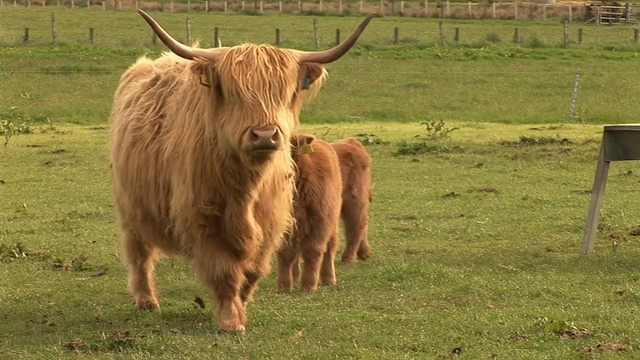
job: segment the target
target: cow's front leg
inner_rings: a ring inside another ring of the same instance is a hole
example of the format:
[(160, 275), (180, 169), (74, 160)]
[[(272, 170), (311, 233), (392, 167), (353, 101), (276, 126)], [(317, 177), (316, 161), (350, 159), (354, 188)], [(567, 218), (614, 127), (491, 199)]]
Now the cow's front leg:
[(133, 294), (136, 308), (142, 310), (155, 310), (159, 309), (159, 305), (156, 294), (155, 286), (153, 278), (154, 264), (159, 252), (157, 248), (144, 243), (139, 232), (129, 229), (124, 229), (122, 237), (122, 242), (125, 260), (129, 273), (129, 285)]
[(215, 264), (204, 264), (204, 266), (199, 266), (202, 278), (204, 283), (209, 289), (212, 294), (215, 307), (215, 315), (220, 332), (229, 333), (240, 333), (245, 331), (247, 319), (243, 303), (240, 298), (240, 288), (244, 281), (243, 271), (239, 266), (239, 264), (229, 260), (222, 260), (219, 254), (216, 259), (209, 258), (209, 262), (214, 260)]

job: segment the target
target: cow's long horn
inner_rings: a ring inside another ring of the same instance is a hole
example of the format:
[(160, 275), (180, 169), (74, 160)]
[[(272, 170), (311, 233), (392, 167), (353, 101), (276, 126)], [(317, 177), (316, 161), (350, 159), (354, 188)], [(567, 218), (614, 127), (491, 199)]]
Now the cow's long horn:
[(172, 52), (181, 57), (190, 60), (197, 58), (205, 58), (215, 60), (223, 48), (207, 49), (194, 48), (183, 44), (174, 39), (171, 35), (158, 24), (152, 17), (142, 10), (138, 8), (138, 13), (144, 18), (161, 40)]
[(333, 48), (328, 50), (312, 52), (299, 51), (300, 55), (300, 62), (312, 62), (324, 64), (330, 63), (337, 60), (345, 54), (351, 49), (365, 29), (368, 24), (376, 15), (370, 13), (345, 41)]

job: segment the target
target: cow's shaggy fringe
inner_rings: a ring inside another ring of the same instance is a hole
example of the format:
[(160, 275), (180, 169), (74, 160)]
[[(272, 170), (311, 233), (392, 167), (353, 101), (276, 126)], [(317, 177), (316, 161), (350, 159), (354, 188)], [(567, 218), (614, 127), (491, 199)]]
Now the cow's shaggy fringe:
[[(324, 68), (317, 64), (298, 64), (298, 53), (265, 45), (248, 44), (231, 48), (215, 62), (205, 59), (185, 60), (169, 52), (154, 61), (143, 56), (123, 74), (114, 100), (110, 146), (114, 195), (118, 209), (126, 261), (130, 270), (130, 281), (137, 308), (154, 310), (158, 305), (152, 274), (156, 257), (160, 252), (181, 254), (191, 258), (204, 283), (213, 292), (219, 325), (224, 330), (243, 330), (246, 319), (242, 302), (249, 300), (259, 277), (269, 270), (271, 256), (285, 233), (293, 225), (292, 206), (294, 187), (294, 169), (288, 142), (298, 125), (298, 116), (306, 93), (315, 94), (326, 76)], [(286, 148), (268, 155), (250, 156), (245, 148), (247, 128), (275, 124), (283, 134)], [(311, 91), (302, 91), (301, 85), (308, 74), (312, 75)]]

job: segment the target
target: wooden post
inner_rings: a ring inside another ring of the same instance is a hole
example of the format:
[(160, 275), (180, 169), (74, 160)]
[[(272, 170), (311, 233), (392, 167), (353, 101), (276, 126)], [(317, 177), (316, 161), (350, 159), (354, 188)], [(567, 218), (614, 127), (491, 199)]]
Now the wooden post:
[(563, 24), (563, 44), (565, 49), (568, 48), (569, 42), (568, 34), (567, 21), (564, 21)]
[(601, 22), (601, 9), (598, 5), (596, 8), (596, 21), (595, 19), (596, 26), (599, 26)]
[(275, 45), (278, 46), (280, 45), (280, 29), (278, 28), (275, 29), (275, 34), (276, 38), (275, 41)]
[(639, 41), (640, 34), (639, 34), (640, 32), (638, 28), (635, 28), (634, 31), (634, 43), (638, 43)]
[(264, 13), (263, 1), (261, 0), (259, 4), (260, 8), (258, 9), (260, 9), (260, 13)]
[(440, 42), (440, 46), (443, 47), (446, 45), (445, 33), (444, 29), (444, 25), (442, 21), (440, 21), (439, 24)]
[(468, 2), (468, 15), (469, 19), (472, 19), (473, 18), (472, 11), (472, 3), (470, 2)]
[(379, 5), (379, 10), (380, 14), (384, 14), (384, 0), (380, 0)]
[(629, 25), (630, 21), (631, 6), (629, 2), (627, 2), (625, 6), (625, 25)]
[(519, 41), (519, 29), (517, 26), (514, 30), (513, 41), (514, 44), (517, 44)]
[(319, 0), (319, 11), (321, 15), (323, 12), (323, 4), (322, 0)]
[(303, 9), (302, 2), (303, 1), (299, 1), (298, 4), (299, 14), (302, 14)]
[(394, 44), (398, 44), (399, 40), (399, 29), (398, 27), (394, 27), (394, 38), (393, 42)]
[(610, 162), (605, 160), (605, 141), (604, 136), (601, 142), (595, 177), (594, 180), (591, 193), (591, 198), (585, 227), (583, 233), (583, 240), (580, 255), (588, 255), (593, 249), (594, 242), (599, 218), (599, 213), (602, 205), (607, 176), (609, 170)]
[(190, 18), (186, 18), (186, 43), (190, 45), (192, 43), (191, 38), (191, 22)]
[(25, 28), (24, 29), (23, 42), (26, 43), (29, 41), (29, 28), (27, 27)]
[(314, 19), (313, 22), (314, 34), (315, 48), (318, 49), (320, 45), (320, 42), (319, 33), (317, 19)]
[(191, 0), (187, 0), (187, 12), (190, 12), (191, 8)]
[(215, 26), (217, 27), (214, 27), (213, 43), (213, 47), (220, 47), (219, 32), (219, 27)]
[(89, 40), (90, 44), (94, 45), (94, 28), (89, 28)]
[(338, 27), (336, 30), (336, 46), (340, 44), (341, 43), (340, 36), (340, 30)]
[(75, 9), (73, 8), (75, 7), (74, 0), (71, 0), (71, 4), (70, 5), (71, 9)]
[(156, 33), (152, 31), (152, 44), (155, 46), (157, 43), (157, 35)]
[(546, 21), (547, 15), (547, 6), (549, 5), (545, 4), (543, 6), (543, 21)]
[(362, 14), (363, 12), (363, 0), (360, 0), (359, 3), (359, 13)]
[(104, 1), (102, 1), (102, 8), (104, 12), (106, 9), (106, 2)]
[(514, 3), (514, 20), (518, 20), (518, 3), (516, 0)]
[(449, 0), (446, 0), (446, 9), (445, 7), (446, 11), (446, 17), (449, 17), (450, 11), (450, 4)]
[(578, 43), (581, 44), (582, 44), (583, 40), (583, 28), (579, 28), (578, 31)]
[(341, 16), (343, 12), (343, 4), (342, 0), (339, 0), (338, 6), (339, 5), (338, 12)]
[(455, 36), (454, 38), (456, 43), (458, 43), (460, 38), (460, 28), (455, 28)]
[(228, 12), (228, 2), (226, 1), (224, 1), (223, 6), (223, 12), (226, 13)]
[(428, 17), (428, 0), (424, 0), (424, 8), (423, 15), (426, 17)]
[(282, 13), (282, 1), (279, 1), (278, 4), (278, 12), (281, 13)]
[(403, 17), (404, 13), (404, 1), (402, 0), (400, 3), (400, 13)]
[(494, 1), (492, 4), (492, 18), (495, 19), (496, 19), (496, 4)]
[(170, 12), (173, 13), (174, 11), (174, 2), (172, 1), (170, 1)]
[(56, 43), (57, 35), (56, 16), (54, 12), (51, 17), (51, 21), (52, 37), (52, 44), (54, 44)]
[(568, 18), (568, 22), (571, 23), (572, 21), (572, 5), (569, 5), (568, 13), (569, 12)]

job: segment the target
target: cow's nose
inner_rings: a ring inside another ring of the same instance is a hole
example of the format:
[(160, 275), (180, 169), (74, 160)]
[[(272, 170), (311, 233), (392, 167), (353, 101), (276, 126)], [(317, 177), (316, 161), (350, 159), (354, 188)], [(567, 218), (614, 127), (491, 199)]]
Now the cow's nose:
[(265, 125), (251, 129), (250, 134), (250, 141), (253, 146), (253, 150), (262, 151), (270, 151), (279, 149), (282, 145), (282, 136), (279, 130), (276, 126), (270, 125)]

